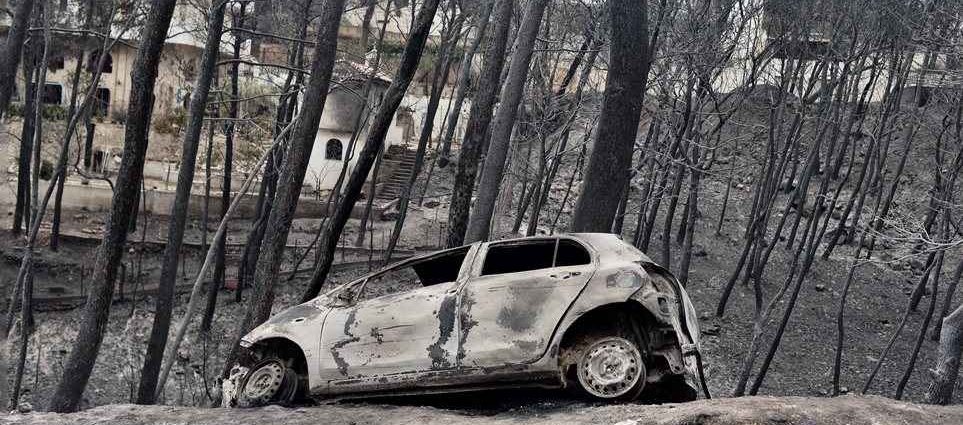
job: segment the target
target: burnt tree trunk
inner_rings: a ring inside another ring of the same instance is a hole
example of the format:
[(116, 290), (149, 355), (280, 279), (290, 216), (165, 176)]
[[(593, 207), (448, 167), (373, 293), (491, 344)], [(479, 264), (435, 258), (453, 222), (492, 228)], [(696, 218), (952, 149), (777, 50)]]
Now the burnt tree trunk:
[(135, 60), (131, 77), (131, 92), (125, 134), (124, 152), (115, 185), (115, 190), (103, 240), (98, 250), (91, 281), (93, 285), (84, 310), (74, 346), (65, 364), (61, 379), (51, 399), (49, 409), (55, 412), (69, 412), (77, 409), (98, 354), (109, 315), (118, 267), (125, 249), (131, 218), (132, 203), (137, 201), (143, 173), (153, 101), (153, 90), (161, 54), (176, 2), (172, 0), (152, 0), (142, 33), (142, 40)]
[(30, 19), (34, 5), (34, 0), (23, 0), (18, 3), (13, 15), (11, 24), (8, 30), (5, 43), (0, 58), (0, 119), (4, 118), (12, 96), (15, 89), (16, 73), (21, 58), (21, 54), (27, 34)]
[[(20, 234), (22, 228), (28, 228), (30, 223), (31, 195), (31, 179), (30, 172), (32, 160), (34, 129), (34, 114), (24, 113), (22, 126), (19, 152), (16, 202), (13, 223), (13, 230), (14, 234)], [(34, 92), (33, 85), (28, 84), (25, 88), (25, 95), (24, 110), (29, 111), (35, 108)], [(31, 81), (34, 70), (34, 61), (31, 57), (24, 61), (23, 72), (26, 81)]]
[(947, 405), (952, 403), (954, 391), (959, 374), (961, 351), (963, 347), (963, 306), (960, 306), (943, 320), (940, 333), (937, 365), (931, 371), (932, 380), (926, 392), (925, 398), (926, 402), (933, 404)]
[(509, 35), (514, 2), (507, 0), (496, 0), (496, 4), (490, 43), (479, 78), (479, 85), (472, 102), (466, 129), (459, 156), (449, 211), (447, 243), (447, 247), (456, 247), (463, 244), (468, 224), (472, 196), (478, 170), (479, 160), (486, 141), (501, 77)]
[(512, 137), (512, 131), (523, 95), (537, 36), (548, 0), (531, 0), (519, 28), (505, 82), (499, 98), (499, 107), (496, 113), (482, 175), (479, 183), (477, 200), (471, 214), (464, 242), (470, 243), (487, 240), (498, 194)]
[(287, 148), (279, 174), (275, 197), (268, 221), (260, 256), (257, 262), (252, 293), (245, 316), (238, 328), (225, 362), (225, 376), (233, 365), (240, 337), (269, 317), (274, 297), (274, 288), (281, 265), (289, 231), (300, 196), (303, 182), (316, 137), (331, 80), (338, 44), (338, 29), (346, 0), (331, 0), (324, 2), (320, 17), (310, 76), (303, 98), (313, 100), (305, 103)]
[[(260, 253), (277, 186), (279, 163), (283, 155), (283, 149), (271, 153), (263, 174), (256, 205), (257, 217), (253, 226), (246, 239), (243, 255), (239, 266), (237, 286), (235, 294), (235, 301), (241, 304), (243, 291), (255, 274), (255, 269)], [(304, 77), (303, 73), (292, 70), (288, 74), (281, 91), (286, 94), (280, 98), (277, 106), (274, 129), (274, 138), (279, 137), (293, 118), (298, 100), (297, 94), (302, 86)], [(288, 62), (293, 68), (301, 69), (303, 65), (305, 46), (301, 42), (290, 48)], [(310, 20), (309, 10), (312, 2), (303, 2), (301, 12), (301, 18), (298, 24), (297, 38), (302, 39), (306, 38), (308, 24)]]
[[(448, 29), (443, 42), (440, 55), (443, 65), (436, 68), (432, 76), (431, 91), (422, 129), (419, 137), (414, 164), (411, 172), (399, 198), (397, 209), (399, 213), (394, 226), (384, 253), (383, 263), (389, 263), (402, 231), (413, 191), (424, 164), (429, 142), (434, 128), (434, 123), (443, 91), (447, 83), (452, 59), (452, 53), (457, 46), (460, 37), (461, 27), (464, 17), (454, 17), (457, 11), (453, 10), (453, 19), (457, 19)], [(359, 236), (359, 241), (364, 233), (364, 227)]]
[(488, 1), (485, 5), (481, 15), (476, 17), (475, 27), (476, 33), (470, 47), (466, 49), (461, 65), (454, 101), (447, 119), (447, 124), (442, 137), (438, 165), (443, 168), (448, 165), (451, 145), (464, 102), (471, 85), (471, 70), (474, 57), (486, 35), (494, 1)]
[[(364, 242), (365, 234), (368, 230), (371, 213), (374, 201), (377, 191), (377, 185), (381, 176), (381, 167), (385, 153), (383, 149), (377, 153), (377, 155), (370, 176), (368, 184), (368, 192), (365, 201), (365, 207), (362, 212), (360, 219), (358, 236), (354, 242), (355, 246), (362, 247)], [(318, 254), (320, 255), (320, 250)]]
[(610, 0), (608, 7), (611, 21), (610, 63), (594, 147), (590, 156), (575, 209), (571, 229), (575, 232), (609, 232), (622, 195), (619, 191), (609, 189), (624, 187), (629, 175), (635, 138), (638, 130), (646, 80), (650, 63), (650, 53), (648, 44), (647, 11), (646, 3), (630, 0)]
[(301, 299), (307, 301), (318, 295), (333, 262), (336, 248), (344, 227), (356, 202), (359, 198), (369, 173), (382, 148), (395, 113), (401, 102), (415, 74), (423, 52), (438, 5), (439, 0), (426, 0), (419, 11), (401, 58), (399, 67), (383, 97), (382, 102), (374, 118), (369, 132), (354, 168), (344, 190), (344, 195), (334, 214), (326, 224), (322, 238), (323, 244), (319, 246), (319, 259), (308, 287)]
[[(223, 162), (221, 204), (220, 209), (222, 217), (227, 212), (231, 202), (234, 144), (236, 124), (239, 114), (239, 62), (235, 61), (231, 64), (230, 77), (230, 94), (231, 98), (228, 108), (228, 119), (225, 126), (225, 154)], [(210, 329), (216, 307), (218, 291), (222, 288), (225, 279), (227, 231), (220, 238), (214, 241), (218, 248), (214, 271), (214, 276), (208, 288), (207, 300), (200, 327), (202, 333), (207, 333)], [(249, 2), (241, 2), (237, 13), (233, 15), (232, 27), (239, 28), (244, 25), (246, 8)], [(235, 40), (233, 44), (233, 57), (236, 61), (240, 56), (241, 45), (243, 40), (239, 39), (239, 34), (235, 32)]]
[(153, 404), (156, 400), (155, 396), (158, 376), (167, 342), (169, 332), (177, 278), (179, 252), (182, 245), (186, 224), (188, 220), (188, 210), (194, 178), (199, 142), (204, 123), (204, 119), (218, 55), (223, 26), (226, 1), (220, 0), (210, 10), (204, 51), (201, 60), (201, 67), (189, 107), (189, 120), (185, 130), (174, 202), (171, 207), (167, 241), (162, 258), (161, 276), (158, 286), (153, 323), (139, 382), (136, 401), (139, 404)]
[[(55, 195), (49, 246), (52, 251), (57, 251), (59, 247), (62, 207), (62, 200), (66, 176), (66, 172), (60, 173), (59, 178), (55, 180), (57, 186)], [(72, 117), (76, 113), (80, 79), (82, 69), (84, 52), (80, 51), (77, 55), (77, 59), (76, 64), (72, 78), (70, 101), (67, 116)]]

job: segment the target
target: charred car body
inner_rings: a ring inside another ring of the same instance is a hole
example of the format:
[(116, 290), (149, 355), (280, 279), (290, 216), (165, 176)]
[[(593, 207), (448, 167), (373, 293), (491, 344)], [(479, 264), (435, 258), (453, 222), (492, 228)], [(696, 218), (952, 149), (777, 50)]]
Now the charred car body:
[(302, 396), (339, 398), (474, 390), (526, 386), (581, 389), (591, 397), (609, 400), (635, 399), (645, 388), (656, 391), (672, 386), (680, 398), (695, 398), (696, 377), (701, 378), (698, 321), (687, 293), (670, 274), (633, 247), (610, 234), (573, 234), (472, 244), (407, 260), (333, 289), (311, 301), (283, 311), (242, 338), (245, 355), (223, 387), (225, 404), (246, 406), (291, 402)]

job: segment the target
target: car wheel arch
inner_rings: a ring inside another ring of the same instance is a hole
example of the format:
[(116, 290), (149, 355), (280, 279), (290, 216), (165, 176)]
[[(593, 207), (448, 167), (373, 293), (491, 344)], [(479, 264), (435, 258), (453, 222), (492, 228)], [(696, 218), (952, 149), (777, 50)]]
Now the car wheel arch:
[[(656, 324), (656, 317), (638, 301), (630, 299), (625, 301), (606, 304), (593, 308), (580, 315), (564, 330), (558, 346), (559, 367), (566, 369), (571, 365), (566, 356), (567, 351), (577, 342), (578, 338), (588, 333), (598, 333), (602, 332), (617, 333), (622, 333), (633, 336), (642, 342), (641, 347), (644, 351), (648, 350), (649, 327)], [(567, 369), (562, 371), (563, 374), (568, 373)]]
[(269, 356), (273, 356), (288, 362), (287, 366), (292, 368), (296, 373), (304, 379), (307, 379), (309, 371), (306, 355), (302, 347), (292, 340), (284, 337), (269, 337), (255, 342), (250, 348), (250, 352), (258, 357), (251, 360), (260, 360)]

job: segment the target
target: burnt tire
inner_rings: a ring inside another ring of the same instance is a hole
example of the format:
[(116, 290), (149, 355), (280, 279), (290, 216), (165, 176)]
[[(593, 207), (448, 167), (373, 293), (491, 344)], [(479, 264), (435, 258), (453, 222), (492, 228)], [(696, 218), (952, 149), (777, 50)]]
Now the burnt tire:
[(241, 381), (237, 396), (238, 407), (255, 407), (276, 404), (284, 405), (293, 403), (297, 399), (300, 382), (298, 374), (283, 361), (277, 358), (269, 358), (259, 362), (251, 368)]
[(584, 394), (595, 400), (613, 402), (630, 401), (638, 398), (645, 386), (647, 372), (643, 352), (632, 338), (617, 336), (586, 335), (573, 348), (572, 359), (575, 370), (575, 381)]

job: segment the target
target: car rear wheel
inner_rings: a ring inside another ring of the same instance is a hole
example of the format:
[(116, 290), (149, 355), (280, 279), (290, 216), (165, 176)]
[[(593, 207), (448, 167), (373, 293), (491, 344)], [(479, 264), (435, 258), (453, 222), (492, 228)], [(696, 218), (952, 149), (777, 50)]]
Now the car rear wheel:
[(270, 358), (262, 361), (251, 368), (241, 383), (238, 395), (238, 404), (242, 407), (254, 407), (272, 404), (287, 404), (293, 402), (297, 394), (299, 382), (297, 373), (280, 359)]
[(646, 368), (638, 344), (629, 339), (617, 336), (606, 336), (602, 337), (589, 337), (580, 343), (574, 356), (578, 385), (591, 397), (602, 400), (617, 401), (624, 401), (636, 399), (644, 387), (646, 378)]

